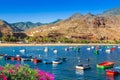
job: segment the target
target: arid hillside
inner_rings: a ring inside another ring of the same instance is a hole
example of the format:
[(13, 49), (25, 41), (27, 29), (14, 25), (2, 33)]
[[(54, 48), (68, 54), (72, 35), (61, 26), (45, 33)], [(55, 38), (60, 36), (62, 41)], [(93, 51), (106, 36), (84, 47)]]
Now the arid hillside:
[(0, 36), (3, 35), (13, 35), (13, 30), (10, 24), (9, 25), (6, 21), (0, 20)]
[(27, 30), (26, 33), (28, 36), (32, 36), (49, 37), (64, 37), (74, 39), (78, 39), (95, 40), (120, 40), (120, 15), (108, 16), (100, 16), (102, 15), (96, 16), (95, 15), (88, 13), (90, 14), (83, 15), (79, 14), (75, 14), (73, 15), (69, 18), (65, 20), (63, 20), (57, 23), (48, 25), (43, 25), (45, 26), (39, 27), (39, 26), (35, 28)]

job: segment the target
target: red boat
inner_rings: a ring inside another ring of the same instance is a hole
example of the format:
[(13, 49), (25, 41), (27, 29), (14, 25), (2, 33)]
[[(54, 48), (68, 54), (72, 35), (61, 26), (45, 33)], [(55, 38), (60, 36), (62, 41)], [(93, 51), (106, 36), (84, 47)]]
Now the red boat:
[(16, 57), (17, 62), (18, 61), (21, 61), (21, 58), (20, 57)]
[(20, 55), (16, 55), (15, 60), (20, 61), (21, 61), (21, 59)]
[(39, 59), (34, 58), (33, 61), (34, 63), (43, 62), (41, 61), (43, 60)]
[(114, 51), (116, 49), (112, 47), (111, 50)]
[(109, 76), (114, 76), (120, 74), (120, 66), (116, 66), (118, 67), (115, 67), (111, 69), (106, 70), (106, 75)]
[(119, 72), (118, 71), (113, 69), (108, 69), (110, 70), (106, 70), (106, 75), (109, 76), (114, 76), (119, 74)]
[(14, 58), (16, 57), (12, 56), (10, 58), (12, 61), (16, 59)]

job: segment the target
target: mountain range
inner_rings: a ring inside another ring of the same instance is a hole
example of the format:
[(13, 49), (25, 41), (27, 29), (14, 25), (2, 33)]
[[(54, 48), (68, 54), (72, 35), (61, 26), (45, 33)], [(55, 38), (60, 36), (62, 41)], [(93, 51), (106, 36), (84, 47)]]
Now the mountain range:
[[(18, 32), (23, 31), (29, 36), (40, 36), (45, 37), (43, 36), (52, 37), (63, 37), (70, 38), (74, 40), (79, 39), (99, 40), (120, 40), (119, 33), (120, 35), (120, 7), (117, 7), (103, 12), (103, 14), (97, 15), (96, 15), (89, 13), (85, 15), (80, 14), (78, 13), (74, 14), (70, 17), (64, 20), (62, 20), (58, 19), (58, 20), (51, 23), (42, 23), (38, 22), (38, 23), (27, 22), (23, 22), (13, 23), (12, 24), (5, 22), (7, 21), (0, 20), (0, 33), (4, 33), (4, 31), (13, 33), (13, 32), (17, 31)], [(4, 26), (4, 30), (3, 28)], [(6, 26), (8, 27), (5, 27)], [(6, 28), (8, 29), (5, 29)]]

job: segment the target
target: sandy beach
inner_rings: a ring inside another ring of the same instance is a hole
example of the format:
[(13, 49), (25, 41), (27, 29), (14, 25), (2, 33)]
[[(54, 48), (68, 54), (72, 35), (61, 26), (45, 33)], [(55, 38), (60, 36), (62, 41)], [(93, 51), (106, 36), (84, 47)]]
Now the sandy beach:
[(94, 45), (92, 46), (99, 45), (120, 45), (120, 44), (107, 44), (93, 43), (86, 44), (72, 43), (48, 43), (34, 44), (23, 44), (9, 43), (0, 43), (0, 46), (83, 46), (88, 45), (86, 46), (90, 46)]

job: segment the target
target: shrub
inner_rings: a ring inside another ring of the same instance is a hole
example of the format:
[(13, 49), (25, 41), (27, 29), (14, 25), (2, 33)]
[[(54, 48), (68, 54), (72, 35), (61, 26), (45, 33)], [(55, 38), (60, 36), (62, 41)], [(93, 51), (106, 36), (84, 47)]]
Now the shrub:
[(5, 67), (0, 66), (0, 80), (2, 79), (3, 80), (54, 80), (54, 75), (49, 73), (50, 72), (46, 72), (36, 69), (32, 69), (28, 67), (30, 66), (26, 65), (22, 66), (17, 64), (16, 65), (12, 65), (8, 64), (4, 66)]

